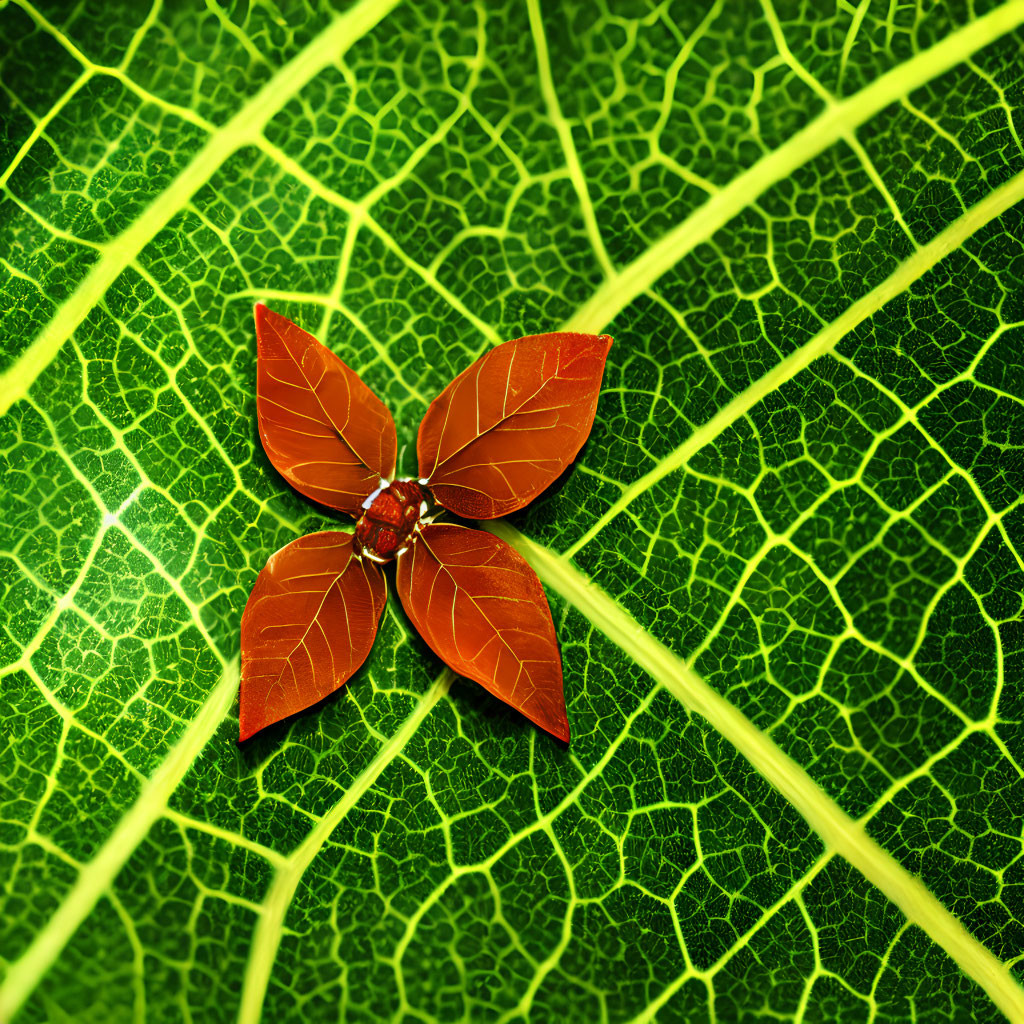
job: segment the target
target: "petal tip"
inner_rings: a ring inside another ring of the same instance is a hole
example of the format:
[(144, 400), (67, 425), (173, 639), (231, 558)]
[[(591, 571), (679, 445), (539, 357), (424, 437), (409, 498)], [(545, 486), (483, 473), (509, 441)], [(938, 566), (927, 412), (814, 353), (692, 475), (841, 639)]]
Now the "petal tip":
[(259, 720), (252, 712), (251, 703), (245, 693), (239, 693), (238, 743), (241, 745), (263, 729), (269, 723)]
[(570, 742), (570, 729), (568, 719), (563, 712), (563, 717), (554, 721), (550, 721), (542, 727), (555, 738), (568, 745)]

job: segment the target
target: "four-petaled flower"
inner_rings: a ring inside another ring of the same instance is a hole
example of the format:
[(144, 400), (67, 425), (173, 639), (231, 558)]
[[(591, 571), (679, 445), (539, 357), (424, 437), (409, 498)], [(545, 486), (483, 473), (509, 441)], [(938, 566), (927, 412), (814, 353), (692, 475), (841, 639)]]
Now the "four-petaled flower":
[(488, 532), (436, 519), (446, 511), (468, 519), (492, 519), (521, 509), (552, 483), (577, 455), (592, 428), (610, 337), (565, 332), (526, 337), (494, 347), (464, 371), (430, 404), (418, 432), (419, 478), (394, 479), (398, 436), (390, 412), (347, 365), (297, 325), (257, 303), (257, 413), (262, 444), (275, 468), (304, 496), (355, 517), (355, 532), (326, 531), (299, 538), (273, 554), (256, 580), (242, 618), (240, 740), (319, 701), (344, 684), (369, 655), (387, 594), (381, 564), (397, 560), (397, 590), (406, 612), (430, 647), (456, 673), (474, 680), (561, 740), (569, 741), (560, 658), (551, 615), (539, 580), (519, 553)]

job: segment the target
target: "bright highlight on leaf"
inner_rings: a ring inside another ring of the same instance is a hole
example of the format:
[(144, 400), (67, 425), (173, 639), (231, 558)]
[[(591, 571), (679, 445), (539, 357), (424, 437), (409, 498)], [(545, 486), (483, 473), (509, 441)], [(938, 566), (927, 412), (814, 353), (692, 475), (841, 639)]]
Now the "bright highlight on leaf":
[(301, 538), (274, 554), (258, 578), (243, 615), (240, 740), (311, 705), (343, 685), (369, 654), (387, 589), (379, 565), (398, 559), (398, 593), (407, 613), (433, 650), (456, 672), (474, 680), (557, 738), (569, 742), (560, 656), (549, 609), (539, 580), (522, 557), (493, 535), (461, 525), (433, 523), (445, 511), (485, 520), (520, 509), (552, 483), (577, 455), (592, 428), (610, 337), (561, 332), (518, 339), (493, 348), (457, 377), (430, 406), (420, 428), (418, 446), (421, 480), (388, 480), (394, 470), (397, 439), (391, 414), (350, 368), (309, 334), (262, 304), (255, 305), (259, 432), (271, 462), (300, 493), (358, 518), (354, 535), (332, 531)]

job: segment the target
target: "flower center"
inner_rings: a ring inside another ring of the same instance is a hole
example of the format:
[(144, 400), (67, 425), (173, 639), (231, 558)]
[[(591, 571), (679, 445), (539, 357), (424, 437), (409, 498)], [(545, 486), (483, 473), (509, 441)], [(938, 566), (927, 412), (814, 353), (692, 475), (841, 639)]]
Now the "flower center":
[(364, 502), (364, 512), (356, 524), (355, 533), (356, 549), (374, 561), (385, 562), (392, 559), (404, 549), (413, 531), (428, 507), (428, 496), (423, 487), (413, 479), (406, 478), (387, 483), (383, 481), (381, 487)]

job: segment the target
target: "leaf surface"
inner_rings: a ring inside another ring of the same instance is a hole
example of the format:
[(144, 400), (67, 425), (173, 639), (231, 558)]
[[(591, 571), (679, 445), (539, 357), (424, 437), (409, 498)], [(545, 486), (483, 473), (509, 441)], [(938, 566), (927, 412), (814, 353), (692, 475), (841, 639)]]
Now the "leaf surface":
[(588, 437), (594, 418), (610, 337), (563, 332), (515, 339), (491, 349), (464, 371), (431, 403), (419, 428), (417, 446), (420, 473), (441, 505), (468, 519), (490, 519), (510, 514), (524, 507), (555, 480), (573, 460)]
[(386, 584), (377, 566), (354, 556), (351, 533), (326, 531), (300, 537), (273, 554), (258, 576), (243, 613), (241, 627), (240, 740), (246, 740), (256, 732), (314, 704), (340, 688), (364, 662), (376, 638), (378, 621), (386, 599)]
[(459, 675), (468, 677), (566, 743), (571, 738), (565, 709), (561, 660), (550, 613), (541, 584), (525, 560), (500, 539), (482, 531), (456, 525), (435, 523), (423, 527), (411, 547), (398, 558), (397, 589), (406, 613), (434, 652)]
[(257, 348), (257, 409), (260, 437), (271, 462), (290, 484), (307, 497), (358, 517), (362, 503), (379, 485), (381, 478), (393, 476), (397, 444), (393, 419), (386, 407), (340, 358), (288, 319), (257, 302), (255, 309)]
[[(423, 1), (40, 4), (23, 0), (0, 9), (0, 327), (0, 1019), (13, 1024), (163, 1022), (590, 1024), (749, 1021), (997, 1022), (1024, 1018), (1022, 599), (1024, 592), (1024, 261), (1024, 4), (652, 4), (633, 0), (431, 5)], [(541, 576), (561, 651), (571, 747), (554, 742), (476, 683), (455, 681), (393, 599), (358, 677), (322, 705), (238, 744), (240, 618), (258, 574), (276, 549), (339, 524), (276, 473), (259, 439), (253, 303), (260, 301), (323, 341), (377, 394), (395, 418), (401, 476), (417, 476), (416, 433), (430, 401), (504, 339), (557, 331), (613, 335), (590, 439), (560, 486), (495, 528)]]

